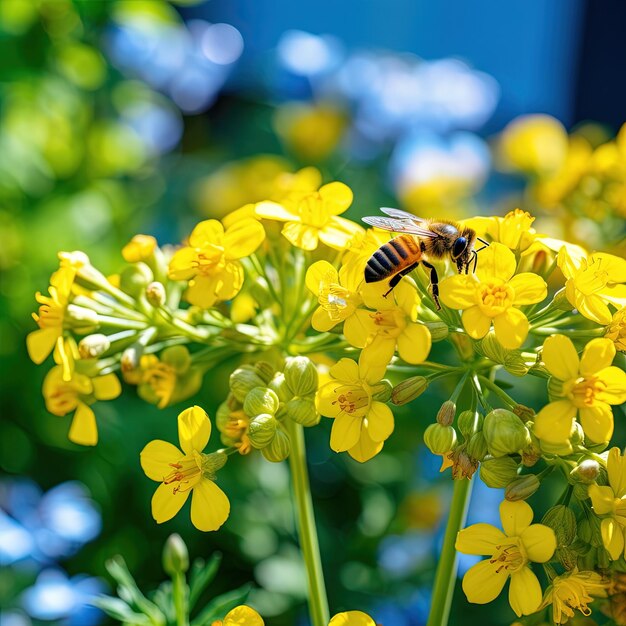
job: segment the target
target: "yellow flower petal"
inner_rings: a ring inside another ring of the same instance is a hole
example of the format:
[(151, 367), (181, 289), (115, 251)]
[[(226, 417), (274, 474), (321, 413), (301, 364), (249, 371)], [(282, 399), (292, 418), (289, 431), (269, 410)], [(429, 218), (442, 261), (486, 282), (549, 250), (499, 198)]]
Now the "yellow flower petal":
[(228, 518), (230, 511), (230, 504), (228, 498), (218, 485), (213, 481), (207, 478), (202, 478), (193, 488), (192, 502), (191, 507), (191, 520), (193, 524), (197, 529), (205, 532), (218, 530)]
[(560, 268), (566, 279), (571, 279), (574, 275), (580, 266), (583, 255), (576, 258), (571, 255), (566, 246), (563, 246), (559, 251), (557, 257), (557, 266)]
[(355, 460), (362, 463), (368, 461), (379, 453), (382, 449), (384, 445), (384, 442), (376, 442), (372, 440), (368, 433), (367, 429), (362, 429), (360, 438), (356, 445), (348, 450), (348, 454)]
[(359, 348), (363, 348), (372, 334), (377, 332), (377, 327), (372, 316), (373, 315), (371, 311), (361, 309), (356, 311), (349, 318), (345, 320), (344, 327), (344, 334), (348, 342), (353, 346)]
[(264, 240), (265, 236), (265, 232), (263, 226), (255, 219), (244, 219), (229, 227), (224, 234), (223, 243), (226, 258), (231, 259), (238, 259), (248, 256), (254, 252)]
[(372, 385), (378, 383), (385, 375), (387, 363), (383, 362), (372, 350), (364, 349), (361, 353), (358, 364), (358, 378)]
[(211, 432), (211, 423), (209, 418), (205, 411), (199, 406), (193, 406), (181, 412), (178, 417), (178, 430), (180, 445), (186, 455), (192, 455), (194, 451), (202, 452), (209, 440)]
[(194, 248), (188, 247), (184, 247), (175, 252), (169, 264), (168, 275), (169, 278), (176, 281), (181, 280), (188, 280), (197, 274), (196, 264), (197, 259), (197, 252)]
[(190, 247), (201, 248), (211, 244), (221, 244), (224, 233), (223, 225), (216, 219), (202, 221), (196, 225), (189, 238)]
[(603, 443), (609, 441), (613, 433), (614, 425), (613, 414), (610, 405), (603, 402), (595, 401), (593, 405), (579, 409), (579, 419), (587, 438), (596, 443)]
[(260, 615), (255, 610), (247, 606), (243, 605), (234, 608), (226, 615), (223, 622), (223, 626), (264, 626), (264, 622)]
[(290, 243), (296, 247), (306, 250), (313, 250), (317, 248), (318, 244), (318, 236), (319, 232), (317, 228), (300, 223), (301, 222), (290, 221), (285, 224), (281, 232)]
[(495, 334), (497, 339), (504, 348), (512, 350), (520, 347), (526, 339), (528, 334), (530, 325), (524, 313), (518, 309), (511, 307), (502, 313), (494, 318), (493, 321)]
[(568, 281), (566, 285), (566, 295), (570, 303), (578, 310), (580, 314), (589, 319), (603, 325), (609, 325), (612, 318), (611, 312), (601, 296), (596, 294), (585, 295), (576, 289), (573, 281)]
[(342, 382), (355, 383), (359, 378), (359, 366), (354, 360), (346, 358), (342, 358), (330, 368), (329, 372), (332, 377)]
[(496, 551), (496, 546), (501, 545), (506, 536), (501, 530), (490, 524), (484, 523), (477, 523), (462, 530), (458, 533), (455, 546), (457, 551), (465, 554), (480, 555), (493, 555)]
[(440, 284), (440, 298), (442, 303), (446, 306), (455, 309), (468, 309), (476, 304), (476, 292), (479, 282), (474, 275), (457, 274), (444, 279)]
[(401, 282), (396, 287), (393, 292), (397, 305), (407, 316), (413, 322), (417, 320), (420, 298), (417, 289), (417, 287), (413, 279), (407, 276), (403, 278)]
[(93, 391), (97, 400), (110, 400), (116, 398), (120, 395), (122, 390), (119, 380), (115, 374), (111, 373), (106, 375), (96, 377), (92, 379)]
[(51, 327), (49, 328), (42, 328), (29, 333), (26, 338), (27, 348), (29, 356), (35, 364), (41, 364), (50, 354), (54, 348), (58, 337), (61, 336), (61, 327)]
[(463, 579), (462, 586), (464, 592), (469, 602), (479, 604), (485, 604), (494, 600), (501, 592), (508, 578), (508, 572), (506, 568), (502, 568), (490, 563), (489, 559), (485, 559), (470, 568), (466, 573)]
[(95, 446), (98, 441), (98, 433), (95, 415), (92, 409), (82, 402), (78, 402), (72, 421), (68, 435), (69, 440), (77, 444), (89, 446)]
[(353, 194), (350, 188), (346, 185), (340, 182), (332, 182), (323, 186), (319, 189), (319, 193), (324, 202), (325, 208), (331, 215), (338, 215), (344, 212), (352, 204), (353, 198)]
[(550, 374), (559, 380), (564, 381), (577, 378), (579, 370), (579, 359), (571, 339), (563, 335), (553, 335), (545, 340), (542, 353), (542, 359)]
[(618, 367), (611, 366), (597, 372), (597, 379), (602, 383), (603, 388), (596, 392), (595, 398), (599, 401), (614, 405), (618, 405), (626, 402), (626, 373)]
[(215, 289), (215, 293), (218, 299), (223, 301), (232, 299), (240, 290), (244, 281), (244, 271), (242, 265), (237, 261), (231, 261), (226, 263), (222, 272), (220, 272), (218, 281)]
[(492, 320), (483, 313), (477, 305), (465, 310), (462, 315), (462, 323), (467, 333), (474, 339), (481, 339), (488, 333), (491, 326)]
[(394, 429), (394, 419), (392, 411), (386, 404), (374, 400), (367, 415), (367, 430), (371, 439), (375, 442), (381, 442), (386, 440), (392, 433)]
[(607, 469), (610, 486), (617, 497), (621, 497), (626, 494), (626, 458), (621, 455), (619, 447), (612, 447), (609, 452), (607, 462)]
[(523, 531), (529, 527), (533, 518), (533, 512), (531, 507), (524, 501), (519, 501), (511, 502), (507, 500), (503, 500), (499, 508), (500, 516), (505, 534), (510, 537), (519, 537)]
[(542, 563), (549, 561), (553, 555), (556, 549), (556, 537), (553, 529), (543, 524), (532, 524), (521, 532), (520, 537), (527, 554), (528, 559), (533, 562)]
[(610, 367), (616, 354), (614, 342), (609, 339), (601, 338), (591, 339), (585, 347), (580, 362), (580, 375), (588, 377), (601, 370)]
[(362, 229), (360, 226), (344, 218), (336, 217), (331, 217), (329, 221), (319, 230), (319, 239), (326, 245), (337, 250), (342, 250), (349, 247), (350, 243), (353, 239)]
[(153, 440), (146, 445), (140, 454), (140, 462), (143, 470), (147, 477), (158, 482), (162, 482), (166, 476), (173, 471), (172, 464), (177, 462), (184, 455), (177, 447), (170, 443), (162, 440)]
[(332, 319), (329, 313), (322, 307), (318, 307), (311, 316), (311, 327), (319, 332), (327, 332), (339, 323), (341, 321), (339, 320)]
[(397, 337), (397, 344), (398, 352), (401, 358), (408, 363), (415, 364), (421, 363), (427, 358), (431, 348), (431, 336), (429, 330), (425, 325), (416, 323), (409, 323), (401, 334)]
[(599, 271), (606, 275), (607, 282), (620, 283), (626, 282), (626, 260), (620, 257), (606, 253), (600, 253), (591, 254), (588, 259), (588, 266), (593, 266), (594, 271)]
[(547, 286), (544, 280), (538, 275), (531, 273), (522, 273), (512, 277), (508, 284), (513, 288), (515, 293), (514, 304), (518, 305), (538, 303), (546, 298), (547, 294)]
[(536, 612), (541, 604), (542, 596), (542, 592), (540, 584), (536, 576), (527, 565), (518, 570), (511, 575), (511, 582), (509, 590), (509, 602), (511, 607), (518, 617), (525, 615), (529, 615)]
[(318, 295), (320, 292), (324, 284), (338, 283), (339, 281), (338, 273), (335, 267), (327, 261), (322, 260), (314, 263), (309, 267), (306, 273), (305, 282), (306, 286), (313, 294)]
[(267, 201), (265, 202), (261, 202), (256, 205), (255, 212), (257, 216), (264, 218), (282, 221), (291, 221), (297, 219), (297, 215), (290, 211), (285, 207), (277, 203)]
[(614, 502), (616, 494), (612, 488), (608, 486), (600, 486), (596, 484), (593, 484), (588, 486), (588, 494), (591, 499), (594, 512), (598, 515), (607, 515), (613, 511)]
[(482, 282), (486, 282), (494, 278), (498, 278), (506, 282), (514, 275), (516, 268), (516, 261), (515, 256), (511, 250), (502, 244), (495, 242), (480, 253), (476, 273), (477, 278)]
[(376, 626), (375, 622), (370, 616), (363, 612), (359, 611), (348, 611), (346, 612), (339, 613), (332, 617), (328, 626)]
[(363, 359), (378, 358), (380, 363), (388, 364), (391, 360), (394, 354), (396, 345), (396, 340), (383, 335), (375, 335), (368, 343), (364, 349), (365, 355), (361, 355)]
[(343, 452), (356, 445), (360, 437), (363, 420), (363, 414), (340, 413), (335, 417), (331, 431), (330, 444), (331, 449), (337, 452)]
[(333, 418), (337, 416), (342, 411), (337, 400), (337, 383), (333, 380), (321, 386), (316, 395), (316, 404), (318, 412), (322, 415)]
[(604, 545), (612, 559), (615, 560), (619, 559), (624, 551), (624, 532), (614, 519), (610, 518), (604, 518), (601, 523), (601, 534)]
[(534, 434), (540, 439), (552, 444), (562, 444), (566, 443), (571, 435), (577, 410), (575, 406), (568, 400), (561, 400), (550, 403), (540, 411), (535, 417), (533, 429)]
[(160, 484), (153, 495), (151, 502), (151, 509), (154, 520), (159, 524), (167, 521), (173, 518), (180, 510), (186, 501), (190, 493), (190, 490), (176, 490), (173, 485)]

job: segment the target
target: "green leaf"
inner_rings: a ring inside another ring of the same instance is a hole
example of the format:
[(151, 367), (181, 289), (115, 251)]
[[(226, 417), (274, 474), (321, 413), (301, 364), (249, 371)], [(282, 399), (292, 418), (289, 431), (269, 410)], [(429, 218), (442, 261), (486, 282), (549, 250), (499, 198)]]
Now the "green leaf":
[(199, 597), (206, 588), (213, 580), (220, 566), (222, 558), (221, 553), (215, 552), (211, 557), (208, 563), (205, 564), (203, 560), (197, 559), (194, 561), (190, 575), (189, 590), (190, 588), (189, 603), (190, 609), (193, 609)]
[(100, 609), (112, 618), (120, 622), (133, 624), (136, 626), (151, 626), (152, 623), (146, 615), (134, 612), (125, 602), (117, 598), (106, 596), (99, 596), (90, 603)]
[(211, 600), (199, 614), (191, 621), (191, 626), (209, 626), (217, 619), (221, 619), (232, 609), (245, 602), (252, 586), (251, 584), (247, 584), (235, 590), (223, 594)]
[(175, 616), (175, 612), (172, 594), (172, 585), (171, 581), (165, 581), (160, 584), (158, 588), (151, 596), (152, 599), (166, 617), (168, 623), (174, 622)]

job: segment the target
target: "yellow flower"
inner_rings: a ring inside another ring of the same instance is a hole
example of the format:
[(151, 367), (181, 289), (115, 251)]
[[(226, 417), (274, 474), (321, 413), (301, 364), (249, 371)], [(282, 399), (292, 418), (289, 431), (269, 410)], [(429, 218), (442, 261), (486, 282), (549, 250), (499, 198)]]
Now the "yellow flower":
[(318, 261), (310, 266), (306, 274), (306, 286), (318, 299), (320, 306), (313, 314), (311, 324), (314, 329), (320, 332), (324, 332), (329, 330), (352, 315), (361, 303), (361, 298), (357, 291), (362, 276), (358, 282), (351, 282), (350, 277), (343, 271), (338, 273), (335, 267), (326, 261)]
[(251, 608), (245, 605), (241, 605), (231, 610), (225, 617), (224, 620), (217, 620), (212, 622), (211, 626), (264, 626), (264, 622), (258, 612)]
[(133, 236), (130, 242), (125, 245), (122, 249), (122, 255), (125, 261), (129, 263), (135, 263), (147, 260), (152, 256), (157, 246), (157, 242), (155, 238), (151, 236), (140, 234)]
[(27, 347), (30, 358), (37, 364), (42, 363), (50, 354), (56, 346), (63, 351), (63, 332), (65, 315), (76, 273), (76, 269), (69, 267), (62, 267), (51, 276), (49, 291), (49, 296), (43, 296), (39, 291), (36, 295), (36, 300), (40, 305), (38, 314), (33, 313), (33, 317), (40, 329), (31, 332), (27, 337)]
[(54, 366), (45, 377), (42, 390), (47, 410), (51, 413), (58, 416), (64, 416), (74, 410), (74, 414), (68, 435), (70, 441), (83, 445), (96, 445), (98, 441), (98, 431), (94, 412), (89, 406), (97, 400), (109, 400), (118, 397), (122, 391), (118, 378), (113, 374), (108, 374), (91, 378), (73, 371), (70, 380), (65, 380), (62, 366)]
[(226, 460), (226, 455), (220, 453), (208, 454), (201, 453), (209, 441), (211, 430), (211, 423), (207, 414), (197, 405), (181, 412), (178, 417), (178, 431), (181, 450), (170, 443), (160, 440), (155, 440), (148, 443), (142, 451), (140, 456), (142, 468), (149, 478), (160, 483), (152, 499), (152, 516), (159, 524), (169, 520), (177, 514), (192, 491), (191, 520), (197, 529), (204, 531), (218, 530), (229, 516), (230, 504), (227, 497), (214, 481), (216, 471), (222, 467)]
[(225, 230), (218, 220), (207, 220), (199, 223), (194, 229), (189, 238), (189, 245), (177, 251), (170, 262), (169, 277), (173, 280), (189, 280), (189, 287), (186, 293), (186, 298), (191, 304), (206, 308), (213, 306), (219, 300), (227, 300), (233, 298), (243, 286), (244, 274), (243, 268), (239, 260), (253, 253), (263, 241), (265, 233), (261, 224), (254, 219), (242, 219)]
[(389, 241), (391, 237), (391, 233), (375, 228), (369, 228), (363, 233), (358, 233), (351, 241), (343, 256), (341, 269), (342, 275), (347, 282), (357, 284), (363, 280), (365, 268), (368, 260), (378, 248)]
[(367, 614), (361, 611), (348, 611), (346, 612), (339, 613), (332, 617), (329, 623), (329, 626), (376, 626), (374, 620)]
[(391, 298), (385, 298), (381, 295), (387, 286), (379, 283), (364, 286), (361, 292), (365, 305), (374, 310), (359, 309), (347, 319), (344, 325), (344, 333), (348, 342), (355, 347), (364, 348), (361, 358), (368, 361), (376, 361), (385, 365), (391, 360), (396, 349), (400, 357), (408, 363), (415, 364), (423, 362), (428, 356), (431, 346), (431, 337), (427, 327), (417, 322), (417, 315), (420, 300), (414, 284), (410, 278), (405, 277), (396, 287)]
[(590, 616), (591, 610), (587, 605), (593, 601), (595, 597), (607, 597), (608, 582), (601, 575), (594, 571), (585, 571), (579, 572), (576, 567), (575, 569), (554, 578), (545, 593), (541, 608), (552, 605), (553, 613), (553, 620), (555, 624), (564, 624), (571, 618), (575, 617), (575, 610), (579, 611), (585, 616)]
[(457, 275), (446, 278), (440, 285), (441, 300), (447, 307), (463, 310), (462, 323), (467, 333), (474, 339), (484, 338), (493, 324), (496, 337), (502, 346), (507, 349), (515, 349), (521, 346), (527, 337), (529, 324), (525, 314), (515, 306), (536, 303), (544, 299), (548, 293), (545, 281), (534, 273), (523, 273), (515, 275), (516, 263), (514, 254), (504, 244), (494, 243), (480, 253), (476, 273), (472, 275)]
[(333, 379), (319, 387), (317, 399), (318, 409), (321, 414), (334, 419), (329, 446), (336, 452), (348, 451), (349, 455), (357, 461), (364, 462), (378, 454), (394, 428), (393, 414), (387, 405), (373, 399), (375, 388), (385, 374), (386, 362), (366, 364), (361, 357), (358, 364), (350, 359), (344, 358), (330, 368), (329, 374)]
[(626, 373), (611, 364), (616, 354), (615, 346), (609, 339), (599, 338), (591, 340), (586, 346), (580, 359), (571, 340), (563, 335), (553, 335), (544, 342), (542, 354), (543, 362), (551, 375), (550, 388), (556, 400), (552, 401), (535, 416), (534, 432), (537, 437), (549, 443), (565, 443), (570, 437), (574, 420), (577, 414), (586, 436), (593, 442), (601, 443), (609, 440), (613, 431), (613, 417), (611, 405), (623, 403), (626, 399)]
[(626, 260), (616, 256), (604, 253), (594, 253), (586, 257), (582, 256), (574, 257), (567, 248), (561, 248), (557, 258), (558, 265), (566, 278), (566, 296), (571, 305), (575, 308), (585, 317), (600, 324), (606, 325), (611, 323), (612, 316), (608, 306), (610, 304), (618, 309), (626, 305)]
[(532, 524), (533, 512), (530, 506), (524, 501), (509, 502), (505, 500), (500, 505), (500, 515), (504, 532), (489, 524), (481, 523), (473, 525), (459, 532), (456, 543), (456, 549), (464, 554), (485, 555), (492, 557), (480, 562), (469, 569), (464, 577), (462, 586), (469, 602), (480, 604), (491, 602), (500, 594), (510, 575), (511, 581), (509, 591), (509, 603), (518, 617), (534, 613), (540, 606), (542, 599), (540, 583), (530, 567), (529, 562), (543, 563), (549, 561), (556, 548), (556, 538), (553, 530), (542, 524)]
[(615, 313), (612, 318), (611, 322), (606, 329), (605, 337), (613, 341), (617, 351), (626, 352), (626, 306)]
[(292, 245), (307, 250), (313, 250), (317, 248), (319, 241), (332, 248), (342, 250), (347, 247), (354, 236), (364, 231), (359, 225), (347, 219), (338, 216), (352, 204), (353, 194), (349, 187), (338, 181), (322, 186), (318, 191), (306, 194), (294, 199), (285, 199), (282, 204), (271, 202), (260, 202), (256, 208), (256, 214), (260, 217), (285, 222), (282, 233)]
[(601, 534), (604, 545), (612, 560), (618, 560), (622, 554), (626, 554), (625, 550), (626, 516), (626, 459), (620, 455), (620, 450), (614, 446), (608, 453), (606, 466), (609, 484), (600, 486), (596, 484), (590, 485), (588, 489), (588, 494), (591, 499), (594, 513), (602, 518), (601, 525)]

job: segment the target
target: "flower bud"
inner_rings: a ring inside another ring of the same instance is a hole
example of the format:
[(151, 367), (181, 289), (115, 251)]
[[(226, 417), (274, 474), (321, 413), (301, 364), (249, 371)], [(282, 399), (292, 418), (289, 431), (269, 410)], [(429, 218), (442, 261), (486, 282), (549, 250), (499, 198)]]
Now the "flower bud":
[(587, 485), (594, 483), (600, 474), (600, 466), (598, 462), (592, 459), (583, 459), (570, 473), (570, 482), (580, 483)]
[(135, 371), (140, 367), (140, 362), (145, 348), (140, 344), (136, 343), (123, 350), (120, 360), (120, 365), (122, 373), (129, 373)]
[(573, 448), (569, 441), (561, 443), (550, 443), (540, 439), (540, 446), (542, 454), (557, 456), (567, 456), (573, 453)]
[(398, 406), (401, 406), (410, 402), (418, 397), (425, 392), (429, 384), (428, 379), (422, 376), (415, 376), (406, 379), (394, 387), (392, 391), (391, 398), (392, 403)]
[(171, 346), (163, 350), (161, 354), (161, 361), (173, 367), (177, 374), (183, 374), (187, 372), (192, 363), (191, 356), (187, 347), (180, 345), (176, 346)]
[(255, 387), (246, 394), (243, 405), (244, 412), (250, 417), (262, 414), (267, 414), (274, 415), (278, 409), (279, 403), (279, 399), (275, 392), (266, 387)]
[(122, 255), (125, 261), (129, 263), (135, 263), (149, 259), (154, 253), (157, 246), (157, 242), (155, 238), (151, 236), (140, 234), (136, 234), (122, 249)]
[(578, 421), (574, 421), (570, 438), (570, 442), (573, 446), (582, 445), (585, 440), (585, 434), (581, 424)]
[(526, 424), (529, 420), (533, 420), (535, 415), (535, 411), (531, 408), (521, 404), (517, 404), (513, 409), (513, 413), (519, 417)]
[(164, 286), (161, 282), (153, 281), (146, 286), (145, 294), (148, 301), (153, 307), (160, 307), (164, 305), (166, 300), (166, 291)]
[(202, 455), (202, 470), (206, 477), (214, 480), (216, 472), (224, 467), (229, 457), (223, 452), (216, 452)]
[(289, 401), (293, 396), (287, 384), (283, 372), (278, 372), (280, 373), (276, 373), (272, 380), (269, 382), (268, 386), (271, 390), (275, 392), (280, 402), (285, 403)]
[(243, 403), (248, 393), (256, 387), (263, 387), (267, 384), (261, 377), (254, 366), (248, 365), (242, 365), (231, 374), (229, 380), (229, 385), (232, 393), (239, 402)]
[(533, 435), (532, 428), (533, 422), (528, 422), (526, 423), (531, 435), (531, 444), (521, 451), (522, 462), (525, 467), (532, 467), (538, 462), (542, 455), (541, 445), (538, 439)]
[(391, 399), (393, 388), (391, 383), (388, 379), (383, 379), (376, 384), (371, 388), (372, 398), (373, 400), (385, 403)]
[(269, 414), (260, 414), (250, 421), (248, 431), (248, 435), (251, 445), (255, 448), (262, 449), (269, 445), (275, 437), (278, 427), (278, 423), (275, 417)]
[(189, 569), (189, 556), (186, 544), (178, 534), (173, 534), (168, 537), (164, 546), (162, 558), (163, 568), (168, 575), (173, 577), (179, 574), (184, 574)]
[(224, 400), (218, 407), (215, 416), (215, 422), (217, 427), (220, 432), (223, 432), (229, 420), (231, 412), (231, 409), (228, 402)]
[(78, 306), (74, 304), (69, 304), (66, 309), (66, 315), (72, 329), (79, 333), (92, 333), (99, 328), (100, 325), (97, 313), (93, 310), (82, 306)]
[(523, 355), (521, 350), (512, 350), (507, 353), (504, 359), (504, 367), (506, 371), (515, 376), (521, 377), (527, 374), (530, 367)]
[(274, 376), (276, 372), (274, 367), (269, 363), (265, 361), (259, 361), (255, 363), (254, 368), (259, 377), (265, 382), (263, 386), (267, 386)]
[(517, 477), (518, 464), (510, 457), (506, 456), (498, 458), (490, 458), (483, 460), (480, 466), (480, 476), (483, 482), (490, 488), (504, 488)]
[(449, 457), (452, 462), (452, 473), (455, 480), (466, 478), (470, 479), (478, 468), (478, 462), (470, 456), (467, 452), (465, 445), (460, 445), (453, 450)]
[(509, 351), (503, 347), (497, 339), (494, 332), (489, 332), (477, 345), (477, 349), (482, 355), (495, 362), (495, 363), (504, 364), (507, 355)]
[(284, 460), (289, 456), (290, 450), (290, 443), (289, 436), (281, 427), (276, 430), (275, 436), (267, 447), (263, 448), (262, 451), (263, 456), (269, 461), (274, 462), (279, 462)]
[(456, 431), (451, 425), (444, 426), (439, 423), (435, 423), (428, 426), (424, 434), (424, 441), (426, 445), (433, 454), (444, 454), (454, 449), (457, 441)]
[(531, 443), (531, 439), (529, 430), (515, 414), (508, 410), (504, 409), (495, 409), (488, 414), (485, 418), (482, 431), (488, 444), (490, 454), (495, 457), (499, 457), (516, 453), (524, 449)]
[(312, 398), (307, 398), (295, 397), (285, 404), (287, 416), (296, 422), (306, 427), (309, 427), (318, 424), (321, 418), (320, 414), (317, 412), (315, 403)]
[(482, 461), (488, 453), (488, 448), (487, 443), (482, 432), (478, 432), (473, 434), (467, 443), (467, 452), (472, 458), (478, 461)]
[(449, 332), (448, 326), (446, 323), (439, 321), (433, 322), (426, 322), (425, 325), (428, 329), (430, 333), (432, 342), (436, 342), (440, 341), (444, 339), (448, 336)]
[(472, 435), (482, 429), (483, 417), (477, 411), (467, 410), (460, 413), (457, 420), (457, 425), (461, 433), (466, 439), (470, 439)]
[(103, 334), (93, 334), (82, 338), (78, 345), (78, 349), (81, 359), (87, 359), (96, 358), (100, 356), (110, 348), (110, 342), (107, 336)]
[(152, 271), (146, 264), (140, 262), (136, 264), (127, 266), (120, 274), (120, 286), (123, 291), (135, 297), (140, 295), (144, 292), (146, 288), (154, 279)]
[(441, 406), (438, 412), (436, 417), (436, 421), (443, 426), (450, 426), (454, 421), (455, 416), (456, 412), (456, 404), (450, 400), (446, 400)]
[(293, 357), (287, 358), (284, 370), (285, 379), (289, 389), (295, 395), (304, 396), (312, 394), (316, 392), (318, 387), (318, 375), (316, 367), (311, 360), (306, 357)]
[(558, 546), (568, 546), (573, 542), (576, 537), (577, 531), (577, 527), (576, 516), (570, 508), (564, 505), (559, 504), (550, 508), (543, 517), (541, 523), (553, 529), (556, 536)]
[(513, 480), (506, 486), (505, 493), (505, 499), (511, 501), (525, 500), (534, 494), (540, 488), (540, 481), (535, 474), (526, 474), (528, 475), (519, 476)]
[(572, 311), (574, 307), (572, 305), (567, 298), (566, 292), (565, 288), (562, 288), (554, 295), (553, 300), (553, 306), (559, 310), (568, 311)]
[(578, 564), (578, 557), (579, 555), (577, 551), (568, 546), (564, 546), (562, 547), (558, 547), (555, 553), (557, 559), (566, 570), (573, 570)]

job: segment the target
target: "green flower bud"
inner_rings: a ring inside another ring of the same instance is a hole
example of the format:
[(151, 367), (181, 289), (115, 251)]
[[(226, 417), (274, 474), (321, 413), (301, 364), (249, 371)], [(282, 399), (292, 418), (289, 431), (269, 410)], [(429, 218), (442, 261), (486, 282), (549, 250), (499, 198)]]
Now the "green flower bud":
[(488, 453), (488, 448), (487, 443), (482, 432), (478, 432), (473, 434), (467, 443), (467, 452), (472, 458), (478, 461), (482, 461)]
[(574, 446), (582, 445), (585, 440), (585, 434), (581, 424), (576, 421), (574, 421), (572, 432), (570, 436), (570, 443)]
[(217, 472), (226, 464), (228, 457), (224, 452), (213, 452), (215, 453), (203, 454), (202, 457), (202, 471), (207, 478), (214, 480)]
[(505, 491), (505, 499), (511, 501), (525, 500), (534, 494), (538, 489), (540, 485), (540, 481), (535, 474), (527, 474), (516, 478), (507, 485)]
[(524, 423), (533, 420), (535, 415), (535, 411), (531, 408), (521, 404), (517, 404), (513, 409), (513, 413), (519, 417)]
[(162, 558), (163, 568), (168, 575), (173, 577), (179, 574), (184, 574), (189, 568), (189, 554), (185, 543), (179, 534), (173, 534), (168, 537), (164, 546)]
[(586, 485), (594, 483), (600, 474), (600, 466), (598, 462), (592, 459), (584, 459), (569, 473), (570, 482), (579, 483)]
[(457, 420), (457, 425), (461, 433), (466, 439), (470, 439), (473, 434), (476, 433), (482, 429), (483, 421), (482, 415), (475, 411), (467, 410), (460, 413)]
[(229, 384), (232, 393), (239, 402), (243, 403), (247, 394), (253, 389), (257, 387), (263, 387), (267, 384), (257, 372), (255, 367), (250, 365), (243, 365), (238, 368), (230, 375)]
[(166, 300), (166, 291), (164, 286), (161, 282), (153, 281), (146, 286), (145, 294), (148, 301), (153, 307), (159, 307), (164, 305)]
[(161, 361), (172, 366), (178, 375), (186, 373), (190, 368), (192, 361), (191, 356), (188, 349), (184, 346), (178, 345), (180, 346), (171, 346), (163, 350), (161, 354)]
[(269, 384), (269, 388), (273, 390), (276, 394), (280, 402), (285, 403), (289, 401), (293, 396), (286, 382), (284, 374), (282, 372), (276, 374)]
[(276, 430), (275, 436), (269, 445), (262, 449), (262, 454), (268, 461), (275, 462), (279, 462), (284, 460), (289, 456), (290, 450), (290, 443), (289, 436), (281, 427)]
[(547, 387), (548, 397), (550, 401), (557, 401), (563, 398), (563, 382), (559, 380), (554, 377), (550, 377)]
[(578, 500), (582, 501), (588, 499), (588, 484), (576, 483), (573, 487), (572, 495)]
[(527, 422), (526, 424), (529, 429), (531, 436), (531, 444), (521, 451), (522, 462), (525, 467), (532, 467), (538, 462), (542, 455), (540, 443), (538, 439), (533, 435), (532, 428), (533, 422)]
[(383, 379), (373, 386), (371, 390), (373, 400), (385, 403), (391, 399), (393, 388), (391, 383), (388, 379)]
[(576, 516), (570, 508), (564, 505), (557, 505), (550, 508), (543, 517), (541, 523), (553, 529), (556, 536), (558, 547), (568, 546), (573, 542), (576, 537), (577, 531), (577, 527)]
[(457, 441), (456, 430), (451, 426), (444, 426), (439, 423), (435, 423), (428, 426), (424, 434), (424, 441), (426, 445), (433, 454), (444, 454), (454, 449)]
[(429, 383), (428, 379), (422, 376), (414, 376), (403, 381), (394, 387), (391, 396), (391, 400), (395, 405), (400, 406), (408, 403), (415, 399), (425, 392), (428, 387)]
[(499, 458), (490, 458), (483, 460), (480, 466), (480, 476), (483, 482), (490, 488), (504, 488), (517, 477), (518, 465), (511, 457), (501, 457)]
[(284, 370), (285, 379), (288, 386), (293, 395), (304, 396), (312, 394), (316, 392), (318, 387), (318, 375), (316, 367), (311, 360), (306, 357), (301, 356), (299, 357), (291, 357), (286, 359)]
[(266, 387), (256, 387), (248, 392), (244, 400), (243, 407), (244, 413), (250, 417), (262, 414), (267, 414), (274, 415), (278, 409), (279, 403), (279, 399), (275, 392)]
[(66, 318), (72, 329), (79, 333), (84, 334), (92, 333), (98, 329), (100, 325), (97, 313), (92, 309), (74, 304), (69, 304), (66, 308)]
[(572, 306), (567, 297), (565, 288), (562, 288), (554, 295), (553, 300), (554, 307), (560, 310), (567, 311), (572, 311), (574, 307)]
[(578, 557), (579, 555), (577, 551), (568, 546), (558, 547), (555, 553), (556, 558), (566, 570), (571, 570), (575, 568), (578, 564)]
[(287, 416), (296, 422), (306, 427), (314, 426), (319, 423), (321, 417), (317, 411), (314, 400), (310, 398), (293, 397), (285, 406)]
[(144, 351), (144, 347), (140, 344), (135, 343), (127, 348), (123, 351), (120, 360), (120, 365), (122, 373), (128, 373), (132, 372), (138, 368), (140, 364), (141, 357)]
[(503, 365), (506, 371), (515, 376), (521, 377), (527, 374), (530, 366), (526, 361), (521, 351), (522, 350), (511, 350), (505, 357)]
[(228, 402), (224, 400), (218, 407), (215, 415), (215, 419), (216, 425), (219, 431), (223, 432), (229, 420), (231, 409)]
[(269, 363), (265, 361), (259, 361), (255, 364), (254, 369), (258, 375), (264, 382), (263, 386), (267, 386), (274, 376), (275, 374), (275, 370), (273, 366)]
[(441, 406), (438, 412), (436, 417), (436, 421), (443, 426), (451, 426), (454, 421), (455, 416), (456, 412), (456, 404), (450, 400), (446, 400)]
[(495, 409), (488, 414), (485, 418), (482, 431), (488, 444), (490, 454), (495, 457), (499, 457), (516, 453), (526, 448), (531, 443), (531, 439), (529, 430), (515, 414), (508, 410), (504, 409)]
[(494, 332), (489, 332), (477, 345), (477, 349), (479, 353), (496, 363), (504, 364), (509, 351), (503, 347), (497, 339)]
[(479, 463), (468, 454), (465, 444), (461, 444), (452, 451), (450, 458), (453, 464), (452, 469), (453, 479), (458, 480), (466, 478), (470, 479), (478, 468)]
[(278, 423), (275, 417), (269, 414), (261, 414), (251, 420), (248, 430), (248, 435), (251, 445), (255, 448), (262, 449), (269, 445), (275, 437), (278, 427)]
[(132, 296), (137, 297), (143, 294), (146, 288), (154, 279), (152, 271), (145, 263), (141, 262), (125, 267), (120, 274), (120, 288), (125, 292)]
[(437, 342), (442, 340), (446, 338), (449, 334), (449, 329), (447, 324), (443, 322), (439, 321), (433, 322), (426, 322), (425, 325), (428, 329), (430, 333), (432, 342)]
[(81, 339), (78, 345), (78, 349), (81, 359), (87, 359), (96, 358), (100, 356), (110, 348), (110, 342), (107, 336), (103, 334), (91, 334)]

